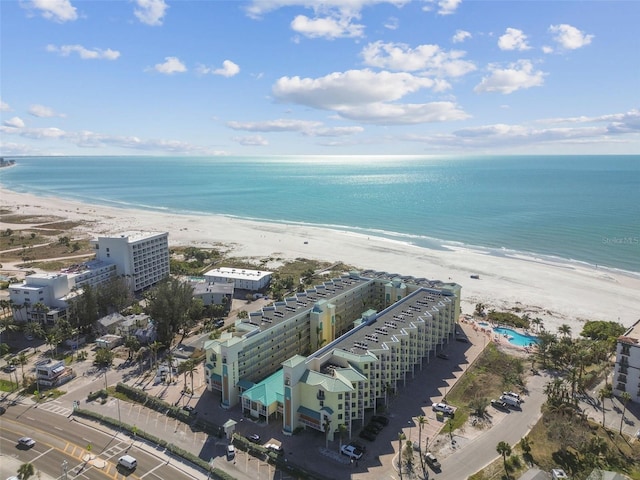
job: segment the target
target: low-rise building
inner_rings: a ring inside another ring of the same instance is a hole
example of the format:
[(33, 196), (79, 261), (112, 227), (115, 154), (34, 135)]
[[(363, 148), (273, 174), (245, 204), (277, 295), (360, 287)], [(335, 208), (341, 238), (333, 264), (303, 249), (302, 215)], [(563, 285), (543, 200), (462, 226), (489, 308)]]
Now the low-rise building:
[(208, 271), (203, 275), (207, 283), (233, 283), (235, 288), (252, 291), (257, 291), (262, 290), (268, 286), (271, 280), (272, 272), (237, 268), (222, 267)]
[(612, 385), (614, 395), (619, 396), (624, 392), (629, 393), (631, 400), (635, 402), (640, 401), (640, 319), (635, 324), (630, 327), (624, 334), (617, 339), (616, 350), (616, 355)]

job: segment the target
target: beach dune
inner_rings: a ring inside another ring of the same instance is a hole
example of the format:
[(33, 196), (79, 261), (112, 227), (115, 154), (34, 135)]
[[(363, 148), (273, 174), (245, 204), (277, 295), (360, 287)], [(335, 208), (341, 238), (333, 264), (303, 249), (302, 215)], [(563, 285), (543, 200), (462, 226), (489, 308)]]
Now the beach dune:
[[(555, 332), (560, 325), (569, 324), (575, 337), (581, 332), (584, 321), (593, 320), (616, 321), (628, 327), (640, 318), (640, 276), (626, 275), (610, 269), (592, 267), (577, 263), (563, 262), (554, 263), (533, 257), (504, 255), (499, 257), (480, 250), (461, 247), (433, 250), (380, 238), (321, 228), (306, 226), (264, 223), (216, 215), (186, 215), (164, 212), (117, 208), (86, 204), (64, 199), (39, 196), (0, 189), (0, 207), (25, 215), (54, 216), (86, 222), (80, 229), (92, 237), (133, 230), (168, 231), (171, 246), (224, 247), (234, 256), (260, 259), (293, 259), (301, 257), (331, 262), (342, 262), (361, 270), (370, 269), (458, 283), (462, 286), (462, 313), (471, 314), (477, 303), (484, 303), (488, 309), (504, 310), (516, 308), (542, 319), (547, 331)], [(15, 224), (0, 223), (0, 229), (16, 228)], [(480, 277), (472, 280), (471, 275)]]

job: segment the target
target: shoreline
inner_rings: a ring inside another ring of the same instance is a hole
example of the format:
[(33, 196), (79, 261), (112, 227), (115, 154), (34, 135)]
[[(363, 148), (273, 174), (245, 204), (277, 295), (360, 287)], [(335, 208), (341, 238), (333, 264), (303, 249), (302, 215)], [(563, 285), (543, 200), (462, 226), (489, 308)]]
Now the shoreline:
[[(628, 327), (640, 318), (640, 274), (621, 272), (608, 267), (595, 267), (568, 260), (554, 262), (546, 257), (506, 251), (498, 256), (485, 249), (454, 245), (443, 245), (446, 249), (432, 249), (415, 245), (409, 242), (336, 229), (296, 224), (270, 223), (221, 215), (186, 214), (90, 204), (78, 201), (17, 192), (0, 187), (0, 206), (21, 215), (54, 216), (86, 223), (76, 229), (91, 237), (121, 233), (128, 230), (169, 231), (169, 245), (228, 249), (231, 256), (259, 259), (271, 258), (272, 263), (301, 257), (328, 262), (341, 262), (361, 270), (369, 269), (459, 283), (462, 287), (462, 313), (471, 314), (477, 303), (484, 303), (488, 309), (504, 310), (519, 308), (520, 313), (542, 318), (547, 331), (554, 332), (563, 322), (572, 326), (572, 335), (578, 335), (585, 320), (617, 321)], [(15, 228), (15, 224), (0, 223), (0, 229)], [(479, 275), (480, 279), (471, 279), (470, 275)]]

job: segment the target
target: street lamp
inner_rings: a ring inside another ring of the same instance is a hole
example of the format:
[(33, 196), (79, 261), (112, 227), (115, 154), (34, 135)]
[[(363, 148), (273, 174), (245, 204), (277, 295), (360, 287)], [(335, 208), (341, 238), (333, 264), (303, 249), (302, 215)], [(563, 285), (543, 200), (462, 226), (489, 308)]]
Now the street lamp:
[(63, 460), (61, 467), (62, 467), (62, 477), (64, 480), (68, 480), (67, 471), (68, 464), (67, 460)]
[(410, 420), (407, 422), (409, 426), (409, 440), (412, 441), (412, 430), (413, 422)]

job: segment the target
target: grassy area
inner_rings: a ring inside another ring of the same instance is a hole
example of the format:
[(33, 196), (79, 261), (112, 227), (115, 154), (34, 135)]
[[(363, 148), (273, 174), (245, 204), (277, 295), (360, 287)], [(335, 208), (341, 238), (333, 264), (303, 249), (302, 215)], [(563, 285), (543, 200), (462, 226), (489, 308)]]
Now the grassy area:
[(18, 387), (18, 385), (14, 382), (2, 379), (0, 379), (0, 391), (7, 392), (11, 392), (15, 391)]

